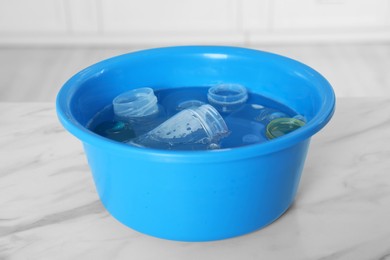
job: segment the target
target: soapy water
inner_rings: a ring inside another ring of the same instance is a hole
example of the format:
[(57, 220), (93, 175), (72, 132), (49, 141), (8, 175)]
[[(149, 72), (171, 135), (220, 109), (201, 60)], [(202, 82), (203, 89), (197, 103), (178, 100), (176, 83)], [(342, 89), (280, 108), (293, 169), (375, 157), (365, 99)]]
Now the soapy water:
[[(193, 122), (187, 123), (182, 119), (174, 122), (175, 126), (170, 131), (163, 127), (163, 134), (153, 130), (162, 124), (164, 126), (164, 121), (168, 120), (180, 112), (198, 108), (205, 104), (209, 104), (207, 97), (208, 87), (183, 87), (181, 88), (176, 88), (157, 90), (154, 91), (157, 98), (160, 112), (159, 115), (149, 118), (142, 118), (138, 121), (130, 122), (125, 122), (125, 128), (115, 116), (112, 105), (108, 105), (101, 111), (92, 118), (87, 127), (96, 133), (116, 141), (124, 142), (130, 145), (150, 147), (159, 149), (178, 150), (213, 150), (231, 148), (267, 142), (270, 138), (266, 134), (266, 128), (269, 123), (278, 118), (294, 118), (304, 123), (306, 120), (303, 115), (299, 115), (291, 109), (284, 105), (255, 93), (249, 93), (248, 98), (246, 102), (229, 113), (223, 111), (219, 111), (228, 130), (225, 134), (223, 131), (216, 134), (216, 138), (212, 140), (206, 136), (203, 139), (199, 137), (202, 131), (197, 124), (192, 126)], [(123, 133), (120, 129), (110, 130), (104, 130), (104, 127), (117, 127), (122, 125)], [(145, 135), (147, 131), (154, 133), (145, 138)], [(180, 136), (175, 132), (180, 131)], [(277, 124), (274, 124), (274, 128), (277, 128)]]

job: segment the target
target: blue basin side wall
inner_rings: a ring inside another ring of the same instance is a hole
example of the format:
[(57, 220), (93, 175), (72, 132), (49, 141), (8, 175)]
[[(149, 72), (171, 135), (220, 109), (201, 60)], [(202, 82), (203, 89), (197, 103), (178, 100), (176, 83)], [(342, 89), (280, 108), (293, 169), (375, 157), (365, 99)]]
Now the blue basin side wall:
[(263, 156), (257, 156), (243, 160), (234, 160), (210, 164), (192, 163), (187, 161), (182, 163), (172, 162), (168, 157), (165, 163), (160, 160), (156, 162), (153, 158), (141, 157), (137, 160), (115, 152), (84, 144), (87, 157), (100, 198), (107, 210), (122, 223), (146, 234), (175, 240), (194, 241), (213, 240), (245, 234), (270, 223), (276, 219), (288, 209), (295, 197), (309, 144), (308, 140), (281, 151)]

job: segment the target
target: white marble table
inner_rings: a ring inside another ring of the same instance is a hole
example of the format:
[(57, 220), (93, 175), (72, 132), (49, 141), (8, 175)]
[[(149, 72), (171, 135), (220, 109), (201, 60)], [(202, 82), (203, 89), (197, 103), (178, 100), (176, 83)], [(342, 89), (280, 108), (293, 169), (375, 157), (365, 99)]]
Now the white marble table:
[(56, 117), (53, 103), (0, 103), (0, 259), (207, 259), (355, 259), (390, 259), (390, 99), (352, 99), (338, 99), (336, 114), (330, 124), (313, 138), (296, 201), (288, 212), (275, 222), (265, 228), (244, 236), (221, 241), (197, 243), (174, 242), (143, 235), (120, 224), (105, 211), (99, 200), (79, 141), (64, 130)]

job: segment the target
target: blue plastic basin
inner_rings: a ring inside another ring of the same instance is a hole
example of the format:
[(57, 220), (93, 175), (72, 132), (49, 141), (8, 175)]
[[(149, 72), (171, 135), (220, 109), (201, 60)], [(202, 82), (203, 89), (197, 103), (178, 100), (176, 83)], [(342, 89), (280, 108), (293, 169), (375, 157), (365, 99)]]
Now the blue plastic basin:
[[(318, 73), (306, 65), (282, 56), (255, 50), (233, 47), (186, 46), (153, 49), (126, 54), (100, 62), (78, 73), (65, 83), (57, 97), (57, 111), (60, 121), (68, 131), (82, 141), (100, 199), (110, 214), (125, 225), (140, 232), (161, 238), (185, 241), (205, 241), (229, 238), (251, 232), (271, 223), (284, 213), (292, 203), (296, 194), (311, 136), (323, 128), (333, 115), (335, 104), (334, 93), (329, 83)], [(130, 89), (148, 86), (158, 89), (191, 86), (210, 86), (218, 83), (237, 83), (246, 86), (248, 90), (283, 103), (308, 119), (305, 126), (289, 134), (265, 143), (230, 149), (207, 151), (171, 151), (139, 148), (112, 141), (93, 133), (85, 127), (88, 121), (119, 94)]]

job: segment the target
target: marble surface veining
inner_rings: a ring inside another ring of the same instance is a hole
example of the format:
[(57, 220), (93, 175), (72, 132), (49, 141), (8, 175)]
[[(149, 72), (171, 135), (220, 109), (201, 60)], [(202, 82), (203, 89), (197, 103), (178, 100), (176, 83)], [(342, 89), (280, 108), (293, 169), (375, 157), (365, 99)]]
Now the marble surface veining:
[(125, 227), (110, 216), (100, 203), (79, 141), (64, 130), (56, 118), (54, 105), (49, 103), (0, 103), (0, 259), (221, 259), (322, 259), (359, 259), (385, 260), (390, 258), (390, 99), (376, 99), (353, 98), (338, 100), (336, 113), (332, 121), (323, 130), (313, 137), (296, 200), (292, 207), (278, 220), (265, 228), (243, 236), (220, 241), (197, 243), (177, 242), (159, 239), (144, 235)]

